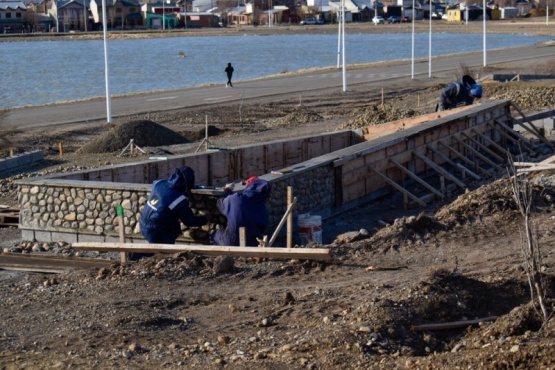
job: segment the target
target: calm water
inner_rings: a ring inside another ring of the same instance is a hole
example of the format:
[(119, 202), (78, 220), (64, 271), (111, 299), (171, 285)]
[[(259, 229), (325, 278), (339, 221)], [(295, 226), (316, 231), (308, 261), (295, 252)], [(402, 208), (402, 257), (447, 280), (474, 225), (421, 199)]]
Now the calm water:
[[(180, 37), (156, 39), (126, 40), (109, 40), (108, 49), (111, 94), (116, 95), (157, 90), (176, 89), (212, 83), (226, 83), (224, 68), (229, 61), (235, 68), (234, 80), (246, 79), (314, 67), (336, 66), (337, 60), (337, 35), (272, 35), (266, 36), (247, 35), (241, 36), (206, 37)], [(45, 104), (71, 100), (77, 100), (105, 95), (104, 56), (103, 40), (82, 41), (39, 41), (0, 43), (0, 64), (2, 80), (0, 91), (0, 108)], [(362, 63), (411, 58), (411, 34), (345, 34), (346, 64)], [(432, 55), (437, 55), (482, 50), (482, 34), (433, 34)], [(487, 34), (487, 48), (504, 48), (534, 44), (553, 39), (549, 37)], [(415, 58), (428, 58), (428, 33), (415, 35)], [(178, 57), (180, 51), (186, 52), (186, 57)]]

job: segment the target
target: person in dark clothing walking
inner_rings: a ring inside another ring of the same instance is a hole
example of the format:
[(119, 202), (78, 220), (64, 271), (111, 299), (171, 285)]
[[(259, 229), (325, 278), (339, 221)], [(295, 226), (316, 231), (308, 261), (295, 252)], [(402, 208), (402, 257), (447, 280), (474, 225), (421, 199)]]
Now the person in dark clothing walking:
[(226, 86), (227, 87), (233, 87), (232, 83), (231, 81), (234, 70), (234, 69), (231, 64), (232, 63), (228, 63), (227, 68), (226, 66), (225, 71), (227, 75), (228, 80)]
[[(140, 229), (142, 234), (149, 243), (171, 244), (175, 244), (177, 237), (181, 235), (181, 227), (180, 222), (190, 227), (198, 227), (207, 224), (210, 220), (205, 216), (195, 216), (191, 209), (187, 195), (194, 186), (194, 171), (189, 167), (183, 166), (175, 169), (174, 173), (166, 180), (156, 180), (153, 184), (153, 188), (141, 214), (140, 221)], [(131, 259), (136, 259), (148, 256), (152, 254), (140, 254), (134, 253)]]
[(221, 213), (227, 217), (227, 224), (226, 228), (219, 229), (213, 234), (212, 238), (217, 245), (228, 246), (239, 246), (239, 229), (244, 226), (246, 233), (246, 246), (259, 246), (257, 238), (262, 239), (265, 230), (268, 224), (268, 211), (265, 203), (269, 197), (271, 189), (270, 183), (257, 177), (251, 177), (246, 182), (246, 186), (242, 194), (236, 193), (232, 193), (232, 189), (227, 184), (225, 189), (226, 193), (222, 198), (218, 199), (217, 206)]
[(441, 111), (451, 109), (456, 107), (460, 104), (469, 105), (473, 104), (475, 98), (479, 100), (482, 96), (482, 86), (475, 81), (470, 75), (464, 75), (460, 81), (450, 83), (445, 89), (443, 89), (438, 99), (438, 103), (436, 107), (436, 111)]

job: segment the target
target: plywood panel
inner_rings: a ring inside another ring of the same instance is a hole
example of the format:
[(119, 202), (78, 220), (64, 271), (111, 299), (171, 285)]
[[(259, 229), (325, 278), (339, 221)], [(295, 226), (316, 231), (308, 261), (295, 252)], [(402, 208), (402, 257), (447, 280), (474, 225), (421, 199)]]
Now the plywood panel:
[(265, 157), (265, 162), (268, 167), (268, 171), (265, 172), (271, 172), (272, 170), (276, 170), (284, 168), (285, 166), (283, 150), (283, 146), (281, 142), (277, 143), (271, 143), (266, 146)]
[(365, 157), (364, 156), (360, 156), (360, 157), (352, 159), (351, 161), (346, 162), (343, 166), (343, 173), (347, 173), (351, 171), (365, 167), (366, 167), (367, 162)]
[(303, 158), (307, 155), (303, 155), (303, 142), (296, 140), (292, 142), (283, 142), (285, 161), (285, 166), (291, 166), (297, 164), (303, 161)]
[(353, 170), (349, 172), (343, 172), (342, 177), (342, 181), (343, 185), (349, 185), (355, 182), (363, 181), (365, 178), (371, 176), (371, 172), (367, 169), (367, 166), (365, 166), (354, 170)]
[(260, 175), (265, 173), (264, 162), (264, 148), (261, 146), (255, 146), (257, 147), (252, 147), (240, 149), (243, 151), (242, 165), (241, 178), (247, 178), (251, 176)]

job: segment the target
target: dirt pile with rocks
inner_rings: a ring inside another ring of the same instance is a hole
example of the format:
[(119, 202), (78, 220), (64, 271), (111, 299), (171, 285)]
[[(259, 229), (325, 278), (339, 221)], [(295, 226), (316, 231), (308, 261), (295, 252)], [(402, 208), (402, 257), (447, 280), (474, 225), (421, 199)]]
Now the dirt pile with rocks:
[(109, 131), (81, 147), (77, 152), (82, 154), (93, 153), (103, 153), (121, 151), (133, 140), (135, 145), (142, 147), (146, 147), (161, 146), (177, 144), (184, 144), (189, 142), (186, 138), (170, 129), (150, 120), (141, 120), (139, 121), (130, 121), (111, 127)]

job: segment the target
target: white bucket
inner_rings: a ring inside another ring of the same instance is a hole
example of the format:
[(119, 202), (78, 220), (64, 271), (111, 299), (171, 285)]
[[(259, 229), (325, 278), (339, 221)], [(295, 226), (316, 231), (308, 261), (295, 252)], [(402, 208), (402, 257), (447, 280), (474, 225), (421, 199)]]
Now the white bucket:
[(302, 214), (298, 216), (298, 230), (299, 236), (301, 240), (301, 244), (307, 244), (310, 242), (314, 242), (322, 244), (322, 225), (321, 216), (316, 215), (312, 216), (308, 214)]

